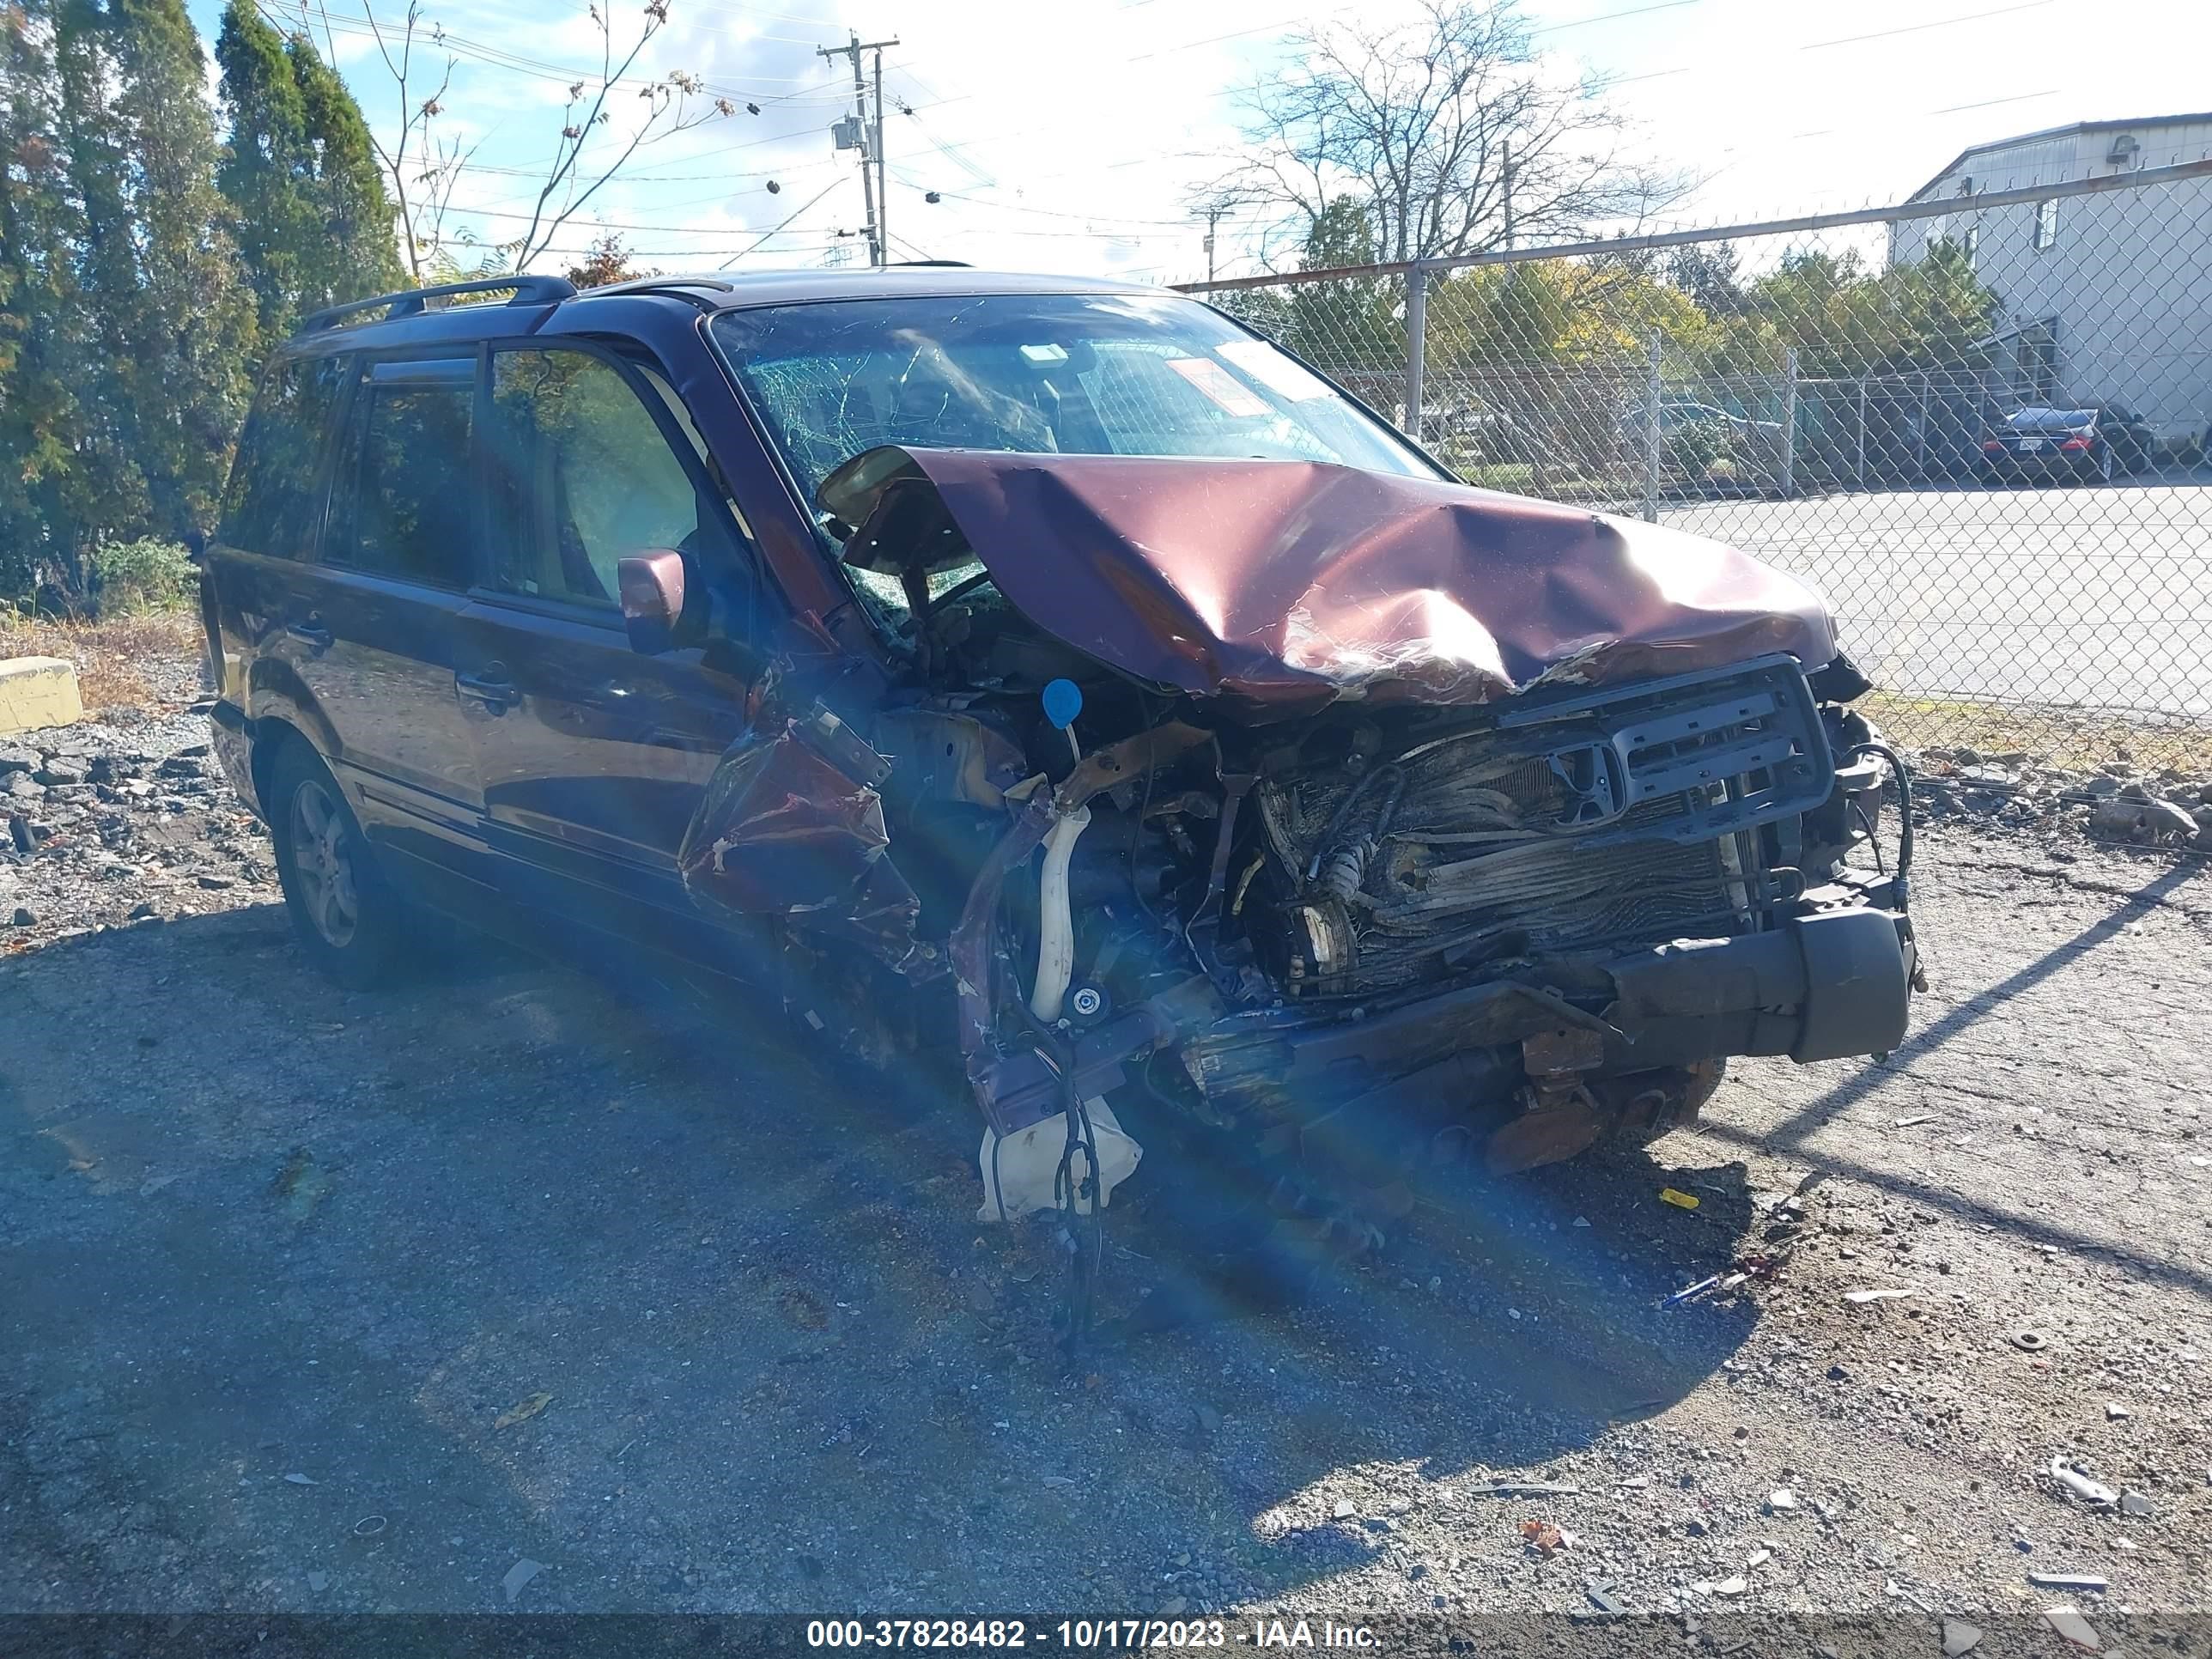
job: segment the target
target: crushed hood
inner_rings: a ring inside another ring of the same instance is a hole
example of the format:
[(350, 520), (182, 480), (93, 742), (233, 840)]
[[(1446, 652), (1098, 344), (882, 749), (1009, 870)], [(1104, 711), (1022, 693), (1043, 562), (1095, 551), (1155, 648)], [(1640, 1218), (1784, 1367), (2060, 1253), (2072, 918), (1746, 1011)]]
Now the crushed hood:
[(1344, 697), (1452, 704), (1483, 703), (1544, 682), (1590, 684), (1724, 665), (1780, 651), (1815, 669), (1834, 656), (1832, 625), (1823, 601), (1804, 584), (1731, 548), (1662, 526), (1449, 483), (1292, 461), (1073, 455), (884, 447), (854, 458), (823, 484), (823, 506), (856, 528), (845, 550), (848, 562), (887, 573), (981, 561), (1003, 597), (1037, 627), (1124, 673), (1199, 696), (1224, 696), (1266, 714), (1292, 714)]

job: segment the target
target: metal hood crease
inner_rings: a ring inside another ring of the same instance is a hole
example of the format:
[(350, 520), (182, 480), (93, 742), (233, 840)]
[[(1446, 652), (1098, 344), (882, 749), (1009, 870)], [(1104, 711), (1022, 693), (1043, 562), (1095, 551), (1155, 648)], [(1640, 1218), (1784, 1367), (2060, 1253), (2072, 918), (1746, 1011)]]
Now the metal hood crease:
[(1667, 528), (1451, 483), (1297, 461), (1044, 454), (885, 447), (854, 458), (823, 484), (823, 504), (854, 526), (847, 562), (893, 575), (979, 559), (1006, 599), (1036, 626), (1126, 674), (1195, 696), (1224, 696), (1275, 719), (1347, 697), (1451, 705), (1486, 703), (1547, 681), (1596, 685), (1725, 665), (1782, 652), (1815, 669), (1835, 655), (1831, 622), (1819, 598), (1798, 581), (1731, 548)]

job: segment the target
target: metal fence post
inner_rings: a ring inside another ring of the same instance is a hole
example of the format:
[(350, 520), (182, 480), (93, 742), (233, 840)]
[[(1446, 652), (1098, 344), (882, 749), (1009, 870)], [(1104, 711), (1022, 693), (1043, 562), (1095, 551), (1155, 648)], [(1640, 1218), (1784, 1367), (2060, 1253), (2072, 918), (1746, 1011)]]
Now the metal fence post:
[(1855, 476), (1855, 487), (1863, 491), (1866, 487), (1866, 443), (1868, 420), (1868, 380), (1863, 374), (1858, 386)]
[(1660, 489), (1662, 452), (1660, 411), (1663, 344), (1662, 334), (1655, 328), (1649, 336), (1645, 447), (1645, 487), (1642, 517), (1648, 522), (1656, 522)]
[(1929, 416), (1931, 376), (1924, 370), (1920, 377), (1921, 381), (1917, 427), (1915, 460), (1915, 477), (1924, 480), (1928, 469), (1928, 431)]
[(1796, 447), (1798, 354), (1795, 346), (1786, 349), (1783, 399), (1779, 489), (1783, 497), (1787, 498), (1794, 495), (1794, 470)]
[(1418, 265), (1407, 271), (1406, 310), (1407, 346), (1403, 428), (1407, 435), (1419, 443), (1422, 434), (1425, 362), (1426, 283), (1425, 273)]

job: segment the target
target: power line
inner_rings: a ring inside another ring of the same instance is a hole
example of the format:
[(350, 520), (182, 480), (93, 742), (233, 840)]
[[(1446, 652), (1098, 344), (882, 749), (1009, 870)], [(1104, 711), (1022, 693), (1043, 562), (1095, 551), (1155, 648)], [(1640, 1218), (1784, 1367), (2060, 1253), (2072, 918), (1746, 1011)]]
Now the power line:
[(732, 255), (719, 268), (726, 270), (759, 247), (786, 228), (793, 221), (823, 199), (843, 181), (842, 178), (832, 180), (830, 184), (776, 226), (745, 248)]
[(1800, 51), (1814, 51), (1843, 45), (1876, 40), (2036, 9), (2052, 3), (2054, 0), (2024, 0), (2024, 3), (1980, 12), (1899, 27), (1869, 33), (1808, 44), (1801, 47)]
[(1528, 32), (1530, 35), (1546, 34), (1655, 12), (1672, 9), (1698, 3), (1701, 0), (1657, 0), (1657, 3), (1592, 16), (1534, 27)]

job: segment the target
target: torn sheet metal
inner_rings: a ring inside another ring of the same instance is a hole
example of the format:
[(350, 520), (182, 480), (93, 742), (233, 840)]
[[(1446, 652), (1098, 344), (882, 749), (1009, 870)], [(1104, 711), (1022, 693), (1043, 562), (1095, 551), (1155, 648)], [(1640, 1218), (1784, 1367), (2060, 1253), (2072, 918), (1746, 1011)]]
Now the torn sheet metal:
[(1151, 458), (884, 448), (855, 458), (822, 486), (823, 505), (857, 529), (845, 549), (848, 562), (887, 572), (980, 559), (1006, 599), (1038, 627), (1129, 675), (1197, 696), (1223, 696), (1264, 719), (1293, 715), (1346, 696), (1449, 704), (1486, 703), (1550, 678), (1593, 685), (1719, 666), (1780, 651), (1814, 668), (1836, 654), (1830, 618), (1820, 597), (1793, 578), (1729, 547), (1664, 527), (1463, 486), (1319, 464), (1230, 459)]
[(782, 916), (801, 926), (854, 939), (908, 978), (926, 979), (943, 970), (942, 955), (915, 938), (919, 898), (887, 854), (888, 839), (878, 789), (890, 764), (830, 712), (817, 706), (807, 716), (749, 732), (726, 752), (711, 778), (678, 852), (678, 869), (689, 895), (711, 914), (751, 918)]

